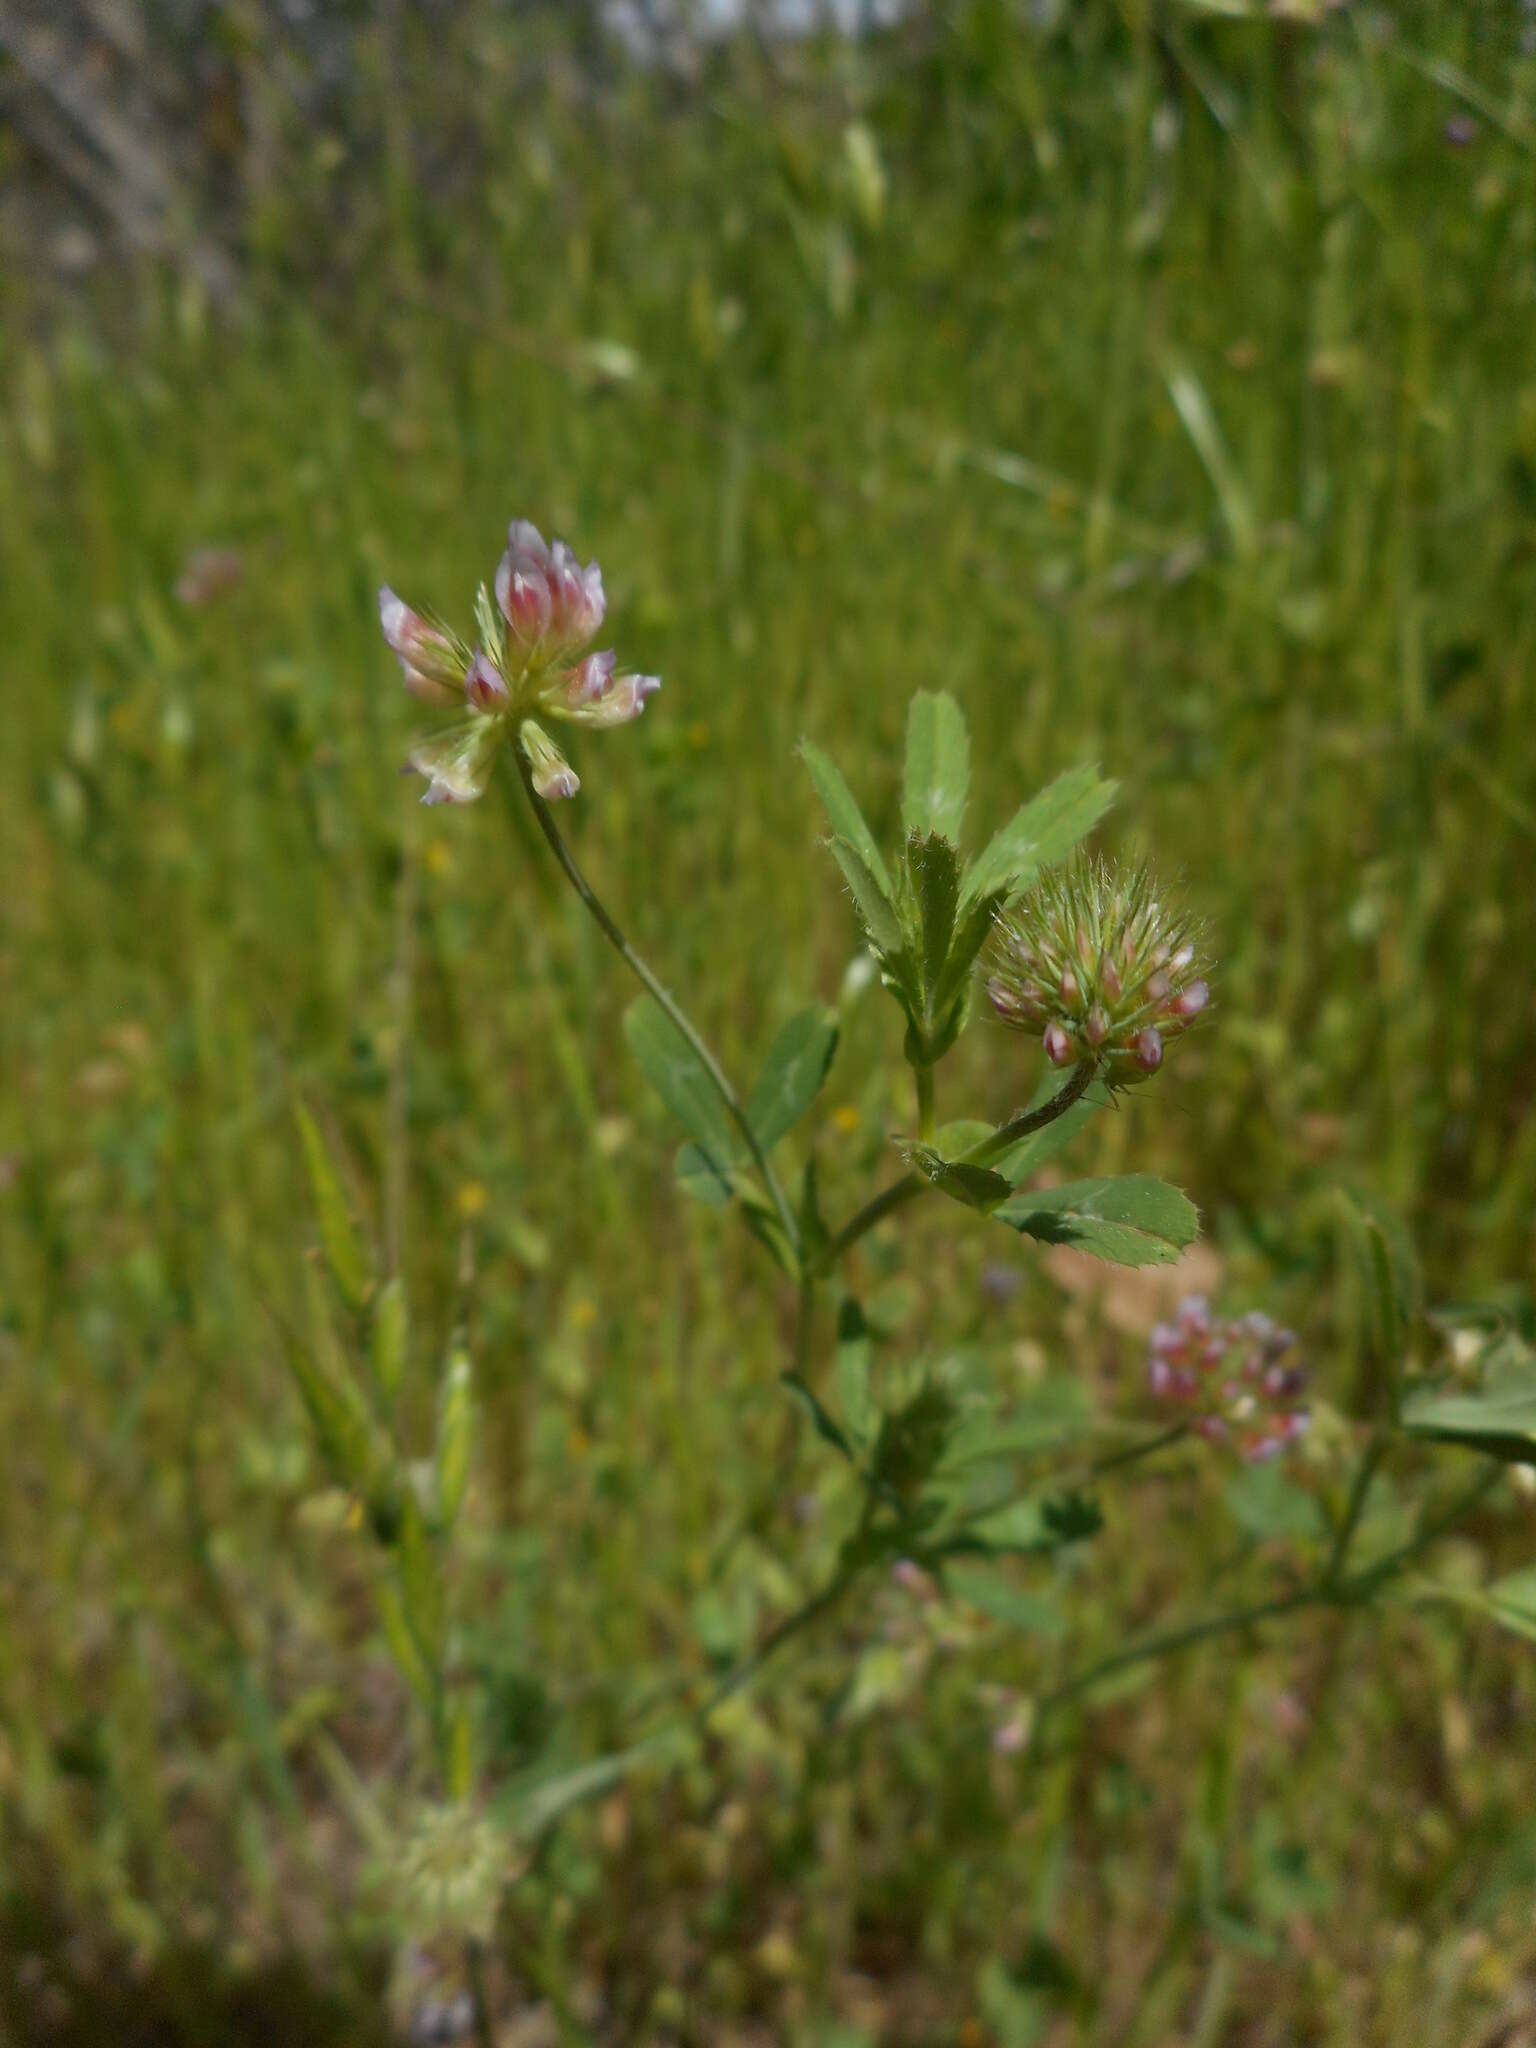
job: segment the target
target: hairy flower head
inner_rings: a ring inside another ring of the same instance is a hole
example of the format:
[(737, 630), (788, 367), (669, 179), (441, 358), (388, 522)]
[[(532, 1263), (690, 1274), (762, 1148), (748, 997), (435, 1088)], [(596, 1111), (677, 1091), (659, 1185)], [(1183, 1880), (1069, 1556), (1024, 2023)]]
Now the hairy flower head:
[(1060, 1068), (1092, 1062), (1114, 1088), (1141, 1082), (1160, 1067), (1167, 1043), (1189, 1027), (1209, 1003), (1209, 987), (1200, 974), (1201, 934), (1184, 912), (1162, 899), (1147, 868), (1121, 870), (1102, 860), (1080, 859), (1047, 874), (997, 925), (987, 994), (1000, 1018), (1011, 1027), (1038, 1033), (1048, 1058)]
[(475, 605), (478, 640), (472, 644), (413, 610), (385, 586), (378, 595), (383, 636), (400, 661), (407, 690), (420, 700), (460, 714), (449, 726), (415, 741), (405, 767), (427, 778), (426, 804), (470, 802), (482, 795), (498, 747), (510, 736), (521, 747), (537, 791), (546, 801), (575, 795), (579, 780), (538, 720), (544, 718), (591, 726), (614, 726), (637, 717), (661, 679), (620, 670), (613, 650), (583, 653), (603, 623), (607, 603), (597, 562), (582, 566), (563, 541), (546, 543), (536, 527), (522, 520), (513, 522), (491, 591), (482, 585)]
[(1180, 1303), (1172, 1321), (1156, 1325), (1149, 1342), (1148, 1383), (1155, 1400), (1191, 1413), (1196, 1430), (1210, 1442), (1230, 1443), (1248, 1463), (1260, 1463), (1281, 1455), (1307, 1432), (1311, 1418), (1304, 1401), (1307, 1375), (1295, 1358), (1296, 1337), (1260, 1310), (1234, 1319), (1216, 1317), (1203, 1296), (1189, 1296)]

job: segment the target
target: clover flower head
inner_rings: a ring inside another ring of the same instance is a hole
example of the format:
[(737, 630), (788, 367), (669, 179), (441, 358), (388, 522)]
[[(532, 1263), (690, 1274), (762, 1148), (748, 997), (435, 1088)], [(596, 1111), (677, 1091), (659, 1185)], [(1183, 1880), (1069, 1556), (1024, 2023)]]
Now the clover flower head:
[(1092, 1062), (1110, 1086), (1125, 1087), (1144, 1080), (1160, 1068), (1168, 1042), (1188, 1029), (1209, 1003), (1209, 986), (1198, 972), (1201, 932), (1181, 910), (1163, 901), (1147, 868), (1121, 870), (1102, 860), (1080, 860), (1049, 873), (998, 922), (987, 992), (998, 1017), (1011, 1027), (1038, 1033), (1051, 1064), (1062, 1068)]
[(425, 703), (460, 713), (450, 725), (416, 740), (404, 766), (427, 779), (426, 804), (472, 802), (482, 794), (498, 749), (508, 736), (522, 749), (537, 794), (547, 801), (576, 795), (580, 781), (540, 722), (543, 718), (601, 728), (625, 723), (638, 716), (661, 679), (619, 669), (614, 651), (584, 652), (604, 621), (606, 606), (601, 570), (595, 561), (583, 566), (563, 541), (546, 541), (530, 521), (514, 521), (490, 591), (482, 586), (475, 606), (478, 639), (474, 645), (407, 606), (387, 585), (378, 593), (383, 638), (399, 658), (407, 691)]
[(1149, 1389), (1158, 1403), (1190, 1413), (1197, 1433), (1213, 1443), (1230, 1443), (1247, 1463), (1262, 1463), (1281, 1455), (1307, 1433), (1311, 1417), (1304, 1400), (1308, 1376), (1295, 1358), (1296, 1336), (1259, 1310), (1234, 1319), (1216, 1317), (1203, 1296), (1189, 1296), (1181, 1302), (1171, 1321), (1158, 1324), (1150, 1335), (1147, 1368)]

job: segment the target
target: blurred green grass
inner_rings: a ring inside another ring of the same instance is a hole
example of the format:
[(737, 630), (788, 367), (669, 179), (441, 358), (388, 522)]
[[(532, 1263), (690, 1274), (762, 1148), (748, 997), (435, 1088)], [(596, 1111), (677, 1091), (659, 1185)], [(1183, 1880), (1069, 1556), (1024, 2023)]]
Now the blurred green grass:
[[(460, 1307), (461, 1238), (492, 1437), (482, 1518), (485, 1655), (503, 1672), (511, 1753), (552, 1717), (578, 1752), (611, 1740), (696, 1634), (711, 1557), (777, 1434), (777, 1316), (751, 1255), (669, 1189), (669, 1136), (622, 1051), (623, 988), (503, 791), (468, 813), (423, 814), (393, 773), (411, 724), (374, 616), (377, 584), (463, 617), (514, 513), (601, 557), (615, 643), (667, 685), (638, 726), (583, 746), (569, 827), (592, 874), (738, 1072), (808, 995), (836, 993), (854, 942), (794, 744), (813, 734), (889, 829), (910, 691), (952, 689), (975, 732), (977, 830), (1065, 765), (1096, 758), (1124, 787), (1105, 839), (1178, 871), (1216, 931), (1218, 1015), (1145, 1098), (1098, 1129), (1084, 1167), (1150, 1166), (1191, 1190), (1236, 1290), (1283, 1308), (1306, 1332), (1327, 1397), (1347, 1407), (1353, 1353), (1334, 1283), (1330, 1186), (1359, 1182), (1411, 1220), (1438, 1299), (1529, 1281), (1536, 1185), (1530, 883), (1536, 835), (1535, 69), (1512, 8), (1426, 6), (1319, 28), (1087, 6), (1038, 36), (984, 5), (888, 50), (726, 54), (693, 92), (551, 64), (530, 80), (495, 17), (436, 59), (471, 173), (433, 181), (410, 105), (387, 100), (337, 226), (319, 172), (265, 198), (244, 312), (215, 320), (191, 288), (138, 279), (60, 313), (5, 282), (0, 559), (8, 729), (1, 770), (0, 1414), (15, 1449), (4, 1505), (3, 1784), (16, 1856), (141, 1950), (191, 1937), (240, 1958), (373, 1930), (329, 1755), (387, 1781), (403, 1726), (345, 1534), (326, 1525), (274, 1336), (313, 1236), (289, 1101), (315, 1103), (355, 1167), (355, 1197), (402, 1260), (427, 1355)], [(912, 2039), (1028, 2039), (1043, 2007), (996, 1971), (1047, 1927), (1095, 1993), (1048, 2038), (1389, 2040), (1432, 2010), (1442, 2039), (1498, 2004), (1532, 1958), (1510, 1921), (1532, 1778), (1512, 1736), (1531, 1691), (1518, 1657), (1406, 1615), (1175, 1677), (1024, 1788), (978, 1742), (976, 1667), (948, 1662), (888, 1718), (822, 1735), (815, 1659), (692, 1780), (580, 1824), (524, 1934), (555, 2004), (596, 1972), (635, 2038), (672, 2038), (668, 1995), (816, 2032), (910, 1977)], [(978, 1285), (986, 1245), (923, 1217), (910, 1342), (983, 1344), (1005, 1374), (1037, 1331), (1051, 1364), (1133, 1386), (1130, 1353), (1035, 1270), (1002, 1309)], [(1219, 1573), (1230, 1537), (1150, 1490), (1080, 1585), (1087, 1635)], [(872, 994), (851, 1003), (821, 1148), (833, 1208), (860, 1195), (902, 1117), (894, 1021)], [(1002, 1112), (1030, 1089), (1014, 1044), (979, 1024), (941, 1078), (941, 1113)], [(188, 554), (237, 547), (242, 580), (202, 607), (173, 594)], [(773, 1607), (795, 1480), (775, 1540), (734, 1567), (732, 1599)], [(1216, 1889), (1270, 1930), (1224, 1950), (1192, 1906)], [(409, 77), (427, 30), (409, 17), (383, 53)], [(1308, 1734), (1275, 1733), (1273, 1698), (1307, 1696)]]

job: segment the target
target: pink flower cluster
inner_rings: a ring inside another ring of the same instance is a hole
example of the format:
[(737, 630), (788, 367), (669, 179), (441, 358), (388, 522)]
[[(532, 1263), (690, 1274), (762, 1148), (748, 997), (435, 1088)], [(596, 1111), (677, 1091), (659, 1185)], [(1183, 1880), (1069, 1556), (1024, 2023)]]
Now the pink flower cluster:
[(1306, 1433), (1311, 1419), (1303, 1400), (1307, 1375), (1294, 1359), (1296, 1337), (1259, 1310), (1234, 1319), (1217, 1318), (1203, 1297), (1191, 1296), (1181, 1302), (1172, 1321), (1156, 1325), (1149, 1344), (1148, 1382), (1157, 1401), (1192, 1411), (1196, 1431), (1211, 1442), (1231, 1442), (1245, 1460), (1255, 1464), (1280, 1455)]
[(578, 779), (536, 719), (538, 715), (599, 728), (622, 724), (638, 716), (661, 679), (619, 670), (612, 649), (579, 656), (603, 624), (606, 606), (601, 570), (595, 561), (583, 567), (563, 541), (546, 542), (530, 521), (513, 521), (494, 580), (494, 604), (482, 585), (477, 613), (480, 641), (475, 647), (422, 617), (386, 586), (378, 593), (383, 638), (399, 658), (407, 690), (422, 702), (463, 713), (456, 724), (416, 742), (405, 766), (429, 780), (424, 803), (469, 802), (481, 796), (498, 745), (510, 730), (528, 759), (535, 790), (546, 800), (575, 795)]

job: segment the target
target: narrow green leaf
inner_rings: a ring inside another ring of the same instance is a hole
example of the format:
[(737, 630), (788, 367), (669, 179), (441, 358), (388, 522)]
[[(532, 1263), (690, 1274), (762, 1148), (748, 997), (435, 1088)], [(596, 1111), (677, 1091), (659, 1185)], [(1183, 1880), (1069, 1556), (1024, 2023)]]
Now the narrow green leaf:
[(402, 1490), (399, 1524), (394, 1546), (398, 1581), (406, 1623), (428, 1670), (435, 1674), (441, 1670), (446, 1624), (445, 1594), (437, 1543), (412, 1486)]
[(518, 1791), (514, 1808), (514, 1823), (520, 1834), (531, 1835), (539, 1833), (572, 1807), (600, 1795), (660, 1752), (660, 1740), (655, 1738), (632, 1748), (547, 1777), (529, 1789)]
[(728, 1158), (732, 1150), (732, 1129), (715, 1086), (695, 1051), (652, 997), (643, 994), (630, 1004), (624, 1015), (624, 1033), (630, 1049), (662, 1099), (689, 1135), (719, 1158)]
[(1023, 1554), (1047, 1551), (1092, 1538), (1103, 1526), (1102, 1515), (1093, 1502), (1079, 1494), (1058, 1498), (1028, 1497), (1014, 1502), (971, 1524), (963, 1540), (964, 1547)]
[(959, 856), (950, 841), (936, 835), (911, 834), (906, 845), (907, 872), (918, 914), (922, 984), (929, 1001), (930, 1021), (937, 1021), (931, 997), (945, 976), (959, 895)]
[(1069, 1245), (1101, 1258), (1129, 1266), (1172, 1263), (1198, 1236), (1198, 1213), (1182, 1192), (1151, 1176), (1136, 1175), (1113, 1178), (1084, 1180), (1016, 1196), (993, 1212), (999, 1219), (1042, 1242)]
[(1040, 869), (1062, 860), (1111, 805), (1118, 785), (1100, 777), (1097, 766), (1083, 766), (1063, 773), (1015, 813), (983, 850), (967, 875), (963, 900), (966, 905), (995, 892), (1018, 893)]
[(1261, 1541), (1309, 1541), (1324, 1534), (1324, 1519), (1318, 1502), (1312, 1494), (1296, 1484), (1277, 1463), (1243, 1467), (1229, 1482), (1225, 1490), (1226, 1506), (1241, 1530)]
[(1010, 1183), (999, 1174), (983, 1166), (946, 1161), (935, 1148), (914, 1141), (903, 1148), (908, 1163), (935, 1187), (955, 1201), (984, 1213), (994, 1209), (1012, 1193)]
[(765, 1153), (790, 1131), (810, 1107), (825, 1080), (838, 1045), (839, 1026), (836, 1012), (824, 1005), (813, 1005), (790, 1018), (773, 1042), (747, 1105), (747, 1116)]
[(690, 1142), (680, 1147), (675, 1157), (674, 1172), (678, 1187), (692, 1198), (709, 1207), (723, 1207), (729, 1204), (735, 1192), (731, 1168), (700, 1145)]
[(1336, 1198), (1343, 1225), (1360, 1274), (1369, 1310), (1368, 1342), (1378, 1357), (1394, 1368), (1404, 1352), (1407, 1328), (1422, 1307), (1422, 1288), (1411, 1238), (1400, 1221), (1363, 1192), (1337, 1189)]
[(990, 1413), (964, 1420), (947, 1445), (941, 1470), (955, 1472), (991, 1462), (1009, 1461), (1060, 1448), (1086, 1434), (1094, 1423), (1093, 1402), (1078, 1379), (1046, 1380), (1015, 1404), (1005, 1419)]
[(1426, 1439), (1458, 1443), (1510, 1462), (1536, 1463), (1536, 1354), (1513, 1333), (1503, 1333), (1487, 1345), (1480, 1362), (1480, 1383), (1473, 1386), (1455, 1385), (1414, 1389), (1401, 1402), (1400, 1421), (1408, 1434)]
[(839, 1404), (851, 1439), (858, 1444), (866, 1443), (876, 1418), (870, 1391), (872, 1345), (868, 1335), (858, 1334), (839, 1341), (836, 1351), (834, 1375)]
[(335, 1344), (323, 1281), (312, 1266), (306, 1273), (313, 1340), (307, 1344), (291, 1331), (284, 1330), (284, 1353), (291, 1375), (308, 1411), (323, 1454), (335, 1478), (375, 1507), (385, 1502), (394, 1481), (394, 1458), (363, 1393), (349, 1374)]
[(475, 1410), (472, 1365), (468, 1353), (459, 1346), (451, 1351), (443, 1376), (439, 1400), (435, 1461), (438, 1509), (445, 1529), (452, 1529), (462, 1506), (470, 1470), (475, 1429)]
[(371, 1336), (371, 1356), (376, 1382), (386, 1401), (394, 1402), (402, 1383), (408, 1346), (408, 1314), (403, 1279), (397, 1274), (381, 1288), (374, 1303)]
[(851, 843), (839, 838), (829, 841), (831, 851), (844, 875), (867, 935), (876, 952), (889, 961), (899, 960), (904, 948), (903, 935), (888, 896), (860, 852)]
[(407, 1619), (401, 1589), (393, 1579), (378, 1583), (375, 1595), (379, 1615), (392, 1656), (419, 1703), (429, 1713), (434, 1712), (437, 1705), (435, 1683)]
[(947, 960), (934, 988), (933, 1005), (936, 1014), (944, 1012), (961, 992), (974, 965), (990, 935), (1003, 899), (1000, 891), (971, 901), (965, 884), (959, 898)]
[(957, 844), (968, 794), (970, 748), (967, 730), (959, 705), (946, 693), (919, 692), (910, 703), (904, 768), (903, 821), (907, 834), (937, 835)]
[(1007, 1626), (1052, 1639), (1060, 1638), (1066, 1631), (1066, 1620), (1058, 1604), (1045, 1595), (1019, 1588), (987, 1571), (962, 1568), (945, 1571), (946, 1590), (954, 1597), (964, 1601)]
[(317, 1125), (304, 1103), (295, 1104), (295, 1116), (302, 1141), (327, 1264), (341, 1294), (351, 1308), (360, 1309), (366, 1301), (371, 1285), (365, 1261), (351, 1222), (339, 1178)]
[(852, 1464), (857, 1462), (856, 1453), (848, 1437), (800, 1374), (787, 1372), (780, 1375), (780, 1384), (806, 1412), (818, 1434)]
[(1487, 1588), (1485, 1597), (1489, 1610), (1502, 1625), (1532, 1640), (1536, 1640), (1536, 1566), (1529, 1566), (1500, 1578)]
[(840, 772), (828, 757), (809, 741), (802, 741), (800, 751), (810, 773), (835, 836), (842, 839), (856, 851), (875, 882), (878, 892), (890, 903), (892, 890), (891, 879), (876, 841), (858, 805)]

